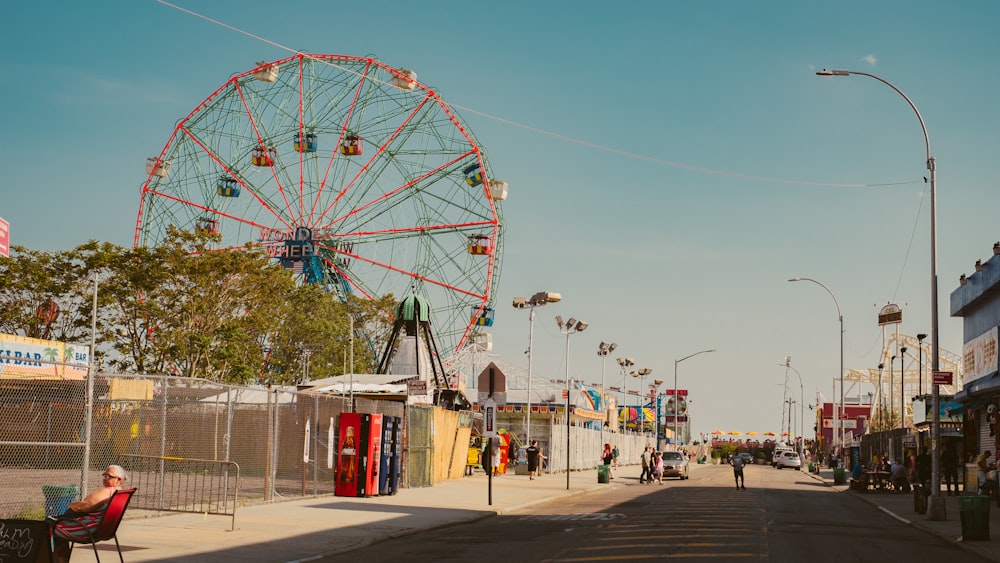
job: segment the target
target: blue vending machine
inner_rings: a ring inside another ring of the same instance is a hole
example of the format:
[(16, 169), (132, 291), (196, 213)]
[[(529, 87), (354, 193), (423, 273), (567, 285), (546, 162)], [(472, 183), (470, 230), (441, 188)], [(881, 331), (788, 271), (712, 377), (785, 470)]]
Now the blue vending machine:
[(399, 455), (401, 448), (400, 440), (401, 424), (401, 417), (385, 416), (383, 420), (382, 451), (379, 490), (379, 495), (395, 495), (398, 489), (399, 473), (400, 466)]

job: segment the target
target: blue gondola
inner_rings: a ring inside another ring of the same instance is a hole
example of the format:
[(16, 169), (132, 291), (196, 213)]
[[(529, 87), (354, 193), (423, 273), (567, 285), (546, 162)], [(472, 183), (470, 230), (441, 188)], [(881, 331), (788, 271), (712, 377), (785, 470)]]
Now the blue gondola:
[(224, 176), (219, 179), (217, 186), (217, 194), (224, 197), (237, 197), (240, 195), (241, 187), (235, 178)]
[(307, 133), (304, 135), (305, 141), (304, 145), (302, 142), (303, 135), (300, 133), (296, 133), (294, 139), (294, 147), (297, 152), (316, 152), (318, 143), (317, 142), (317, 135), (313, 133)]

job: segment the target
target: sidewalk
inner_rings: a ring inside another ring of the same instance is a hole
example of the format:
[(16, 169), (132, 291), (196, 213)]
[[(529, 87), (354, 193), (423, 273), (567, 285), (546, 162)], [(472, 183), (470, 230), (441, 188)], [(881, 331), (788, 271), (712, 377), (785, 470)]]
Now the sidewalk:
[[(565, 474), (548, 474), (529, 482), (526, 476), (506, 475), (492, 480), (492, 505), (490, 505), (488, 477), (482, 473), (425, 488), (401, 489), (397, 495), (366, 498), (326, 496), (245, 507), (237, 510), (235, 531), (229, 531), (233, 520), (227, 516), (167, 513), (142, 518), (142, 511), (130, 510), (117, 535), (128, 563), (162, 561), (209, 562), (225, 561), (264, 562), (295, 562), (343, 552), (414, 532), (473, 521), (534, 504), (599, 488), (616, 487), (616, 483), (598, 485), (596, 470), (572, 472), (568, 491)], [(93, 549), (87, 545), (75, 546), (72, 563), (94, 562)], [(99, 544), (100, 553), (114, 552), (114, 541)]]
[[(126, 559), (131, 563), (172, 561), (209, 562), (236, 560), (251, 562), (304, 562), (321, 556), (340, 553), (396, 537), (431, 529), (473, 521), (527, 506), (597, 489), (620, 486), (613, 480), (608, 484), (597, 484), (597, 470), (572, 472), (568, 491), (565, 474), (551, 474), (529, 481), (525, 476), (507, 475), (492, 480), (492, 504), (490, 504), (488, 478), (482, 473), (425, 488), (401, 489), (397, 495), (366, 498), (326, 496), (244, 507), (237, 510), (235, 531), (230, 531), (231, 517), (168, 513), (143, 516), (143, 511), (131, 510), (118, 535)], [(945, 495), (946, 520), (929, 522), (924, 514), (914, 513), (913, 494), (859, 493), (848, 490), (847, 485), (833, 485), (833, 470), (822, 467), (819, 474), (804, 473), (834, 489), (877, 507), (902, 522), (953, 542), (957, 549), (969, 550), (987, 559), (1000, 562), (1000, 508), (991, 506), (990, 541), (960, 541), (962, 533), (958, 497)], [(73, 563), (94, 561), (92, 547), (81, 544), (74, 549)], [(103, 542), (98, 549), (105, 554), (114, 550), (114, 542)]]
[(822, 466), (818, 474), (807, 474), (822, 481), (830, 487), (855, 497), (876, 507), (902, 522), (950, 541), (960, 548), (974, 553), (989, 560), (1000, 562), (1000, 508), (991, 502), (989, 522), (990, 539), (983, 541), (963, 541), (959, 502), (959, 496), (948, 496), (946, 492), (942, 496), (945, 501), (945, 520), (937, 521), (928, 520), (926, 514), (920, 514), (914, 511), (914, 493), (882, 493), (876, 492), (862, 493), (849, 490), (848, 484), (834, 485), (833, 470)]

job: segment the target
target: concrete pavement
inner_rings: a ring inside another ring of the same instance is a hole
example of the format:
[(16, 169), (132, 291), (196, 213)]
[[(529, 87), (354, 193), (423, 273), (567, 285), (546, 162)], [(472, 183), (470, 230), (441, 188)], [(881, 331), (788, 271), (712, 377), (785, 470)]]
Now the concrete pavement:
[[(620, 486), (621, 481), (598, 485), (596, 470), (571, 473), (569, 491), (564, 474), (549, 474), (530, 482), (526, 476), (506, 475), (493, 480), (491, 505), (487, 477), (482, 474), (442, 483), (429, 488), (401, 489), (397, 495), (370, 498), (318, 497), (244, 507), (237, 510), (236, 529), (230, 532), (231, 517), (192, 514), (148, 514), (131, 509), (118, 533), (126, 561), (133, 563), (164, 561), (209, 562), (236, 560), (250, 562), (300, 562), (355, 549), (391, 538), (485, 518), (531, 505), (597, 489)], [(851, 492), (846, 485), (835, 485), (832, 470), (823, 467), (818, 474), (804, 473), (834, 489), (873, 505), (902, 522), (953, 542), (958, 553), (966, 549), (1000, 563), (1000, 508), (991, 507), (990, 541), (963, 541), (958, 496), (945, 496), (947, 520), (930, 522), (925, 515), (915, 513), (912, 494)], [(73, 563), (94, 561), (91, 546), (80, 545), (74, 549)], [(114, 542), (99, 544), (102, 555), (114, 549)], [(621, 473), (634, 477), (639, 468), (623, 468)]]
[(850, 490), (847, 483), (840, 485), (834, 484), (833, 470), (822, 466), (819, 473), (809, 475), (824, 482), (828, 486), (874, 506), (901, 522), (952, 542), (960, 549), (975, 553), (989, 560), (1000, 562), (1000, 508), (991, 502), (989, 520), (990, 540), (964, 540), (961, 520), (959, 495), (950, 496), (944, 493), (942, 498), (945, 502), (945, 520), (933, 521), (927, 519), (927, 515), (915, 512), (914, 493), (872, 492), (863, 493)]

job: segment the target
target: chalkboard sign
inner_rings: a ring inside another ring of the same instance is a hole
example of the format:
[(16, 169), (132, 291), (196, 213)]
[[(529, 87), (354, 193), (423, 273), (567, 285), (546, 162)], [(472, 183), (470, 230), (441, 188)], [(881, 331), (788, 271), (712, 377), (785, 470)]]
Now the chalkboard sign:
[(46, 562), (50, 561), (50, 552), (48, 526), (46, 522), (37, 520), (7, 519), (0, 521), (0, 563), (6, 563), (23, 562), (27, 563)]

